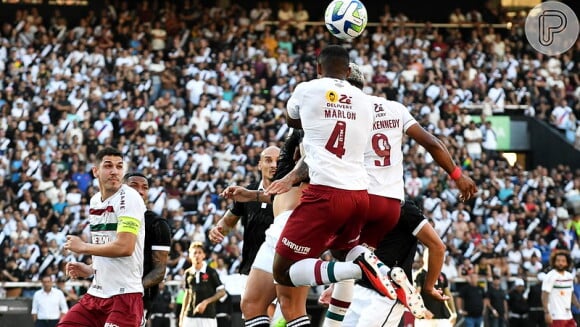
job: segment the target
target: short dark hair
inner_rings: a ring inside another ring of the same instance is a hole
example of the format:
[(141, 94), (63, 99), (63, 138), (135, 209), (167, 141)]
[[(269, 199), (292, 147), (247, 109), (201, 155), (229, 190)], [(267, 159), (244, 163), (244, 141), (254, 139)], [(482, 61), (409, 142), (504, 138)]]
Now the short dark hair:
[(346, 72), (349, 66), (349, 56), (347, 50), (343, 47), (339, 45), (329, 45), (322, 50), (318, 58), (318, 61), (324, 71), (329, 72)]
[(115, 148), (111, 147), (107, 147), (100, 150), (96, 153), (96, 162), (97, 164), (101, 163), (104, 157), (107, 156), (113, 156), (123, 158), (123, 155), (121, 151)]
[(124, 183), (128, 182), (128, 179), (132, 177), (140, 177), (144, 178), (147, 182), (148, 186), (149, 185), (151, 184), (149, 178), (146, 177), (143, 173), (137, 172), (129, 172), (123, 177), (123, 181)]

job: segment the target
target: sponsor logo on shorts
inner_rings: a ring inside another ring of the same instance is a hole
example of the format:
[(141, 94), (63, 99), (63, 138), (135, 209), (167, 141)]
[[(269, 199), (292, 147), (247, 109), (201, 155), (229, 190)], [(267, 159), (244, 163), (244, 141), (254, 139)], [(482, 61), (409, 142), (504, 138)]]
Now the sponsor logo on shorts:
[(301, 254), (307, 254), (310, 252), (311, 248), (309, 247), (298, 245), (290, 241), (286, 238), (285, 237), (282, 239), (282, 243), (286, 246), (288, 247), (296, 253)]
[(108, 323), (105, 323), (104, 327), (118, 327), (120, 326), (114, 323), (106, 322)]

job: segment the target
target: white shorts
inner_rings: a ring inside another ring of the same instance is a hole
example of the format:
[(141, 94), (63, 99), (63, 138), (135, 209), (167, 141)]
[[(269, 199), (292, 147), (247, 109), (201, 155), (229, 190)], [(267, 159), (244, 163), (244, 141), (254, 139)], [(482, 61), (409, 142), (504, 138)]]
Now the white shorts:
[(415, 327), (453, 327), (451, 324), (450, 320), (446, 319), (415, 319), (414, 321)]
[(184, 319), (182, 325), (184, 327), (217, 327), (217, 320), (214, 318), (198, 318), (184, 317)]
[(344, 327), (397, 327), (401, 321), (405, 308), (401, 303), (395, 300), (391, 300), (379, 294), (375, 291), (355, 284), (352, 302), (344, 318), (342, 325)]
[(273, 273), (273, 265), (275, 250), (278, 240), (280, 234), (283, 229), (285, 224), (292, 212), (293, 211), (285, 211), (276, 216), (273, 223), (266, 232), (265, 240), (260, 247), (257, 253), (251, 268), (256, 268), (271, 274)]

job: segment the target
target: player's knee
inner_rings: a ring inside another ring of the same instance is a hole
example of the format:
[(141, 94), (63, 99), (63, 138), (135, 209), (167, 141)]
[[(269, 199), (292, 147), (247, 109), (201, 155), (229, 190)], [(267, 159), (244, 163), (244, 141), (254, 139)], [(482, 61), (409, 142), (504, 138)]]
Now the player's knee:
[(258, 299), (242, 297), (240, 305), (241, 310), (244, 315), (246, 319), (250, 319), (254, 317), (266, 314), (267, 310), (267, 303), (265, 306), (260, 303), (260, 301), (255, 301)]
[(277, 298), (280, 304), (280, 308), (284, 317), (291, 317), (290, 320), (305, 315), (305, 307), (304, 303), (300, 303), (299, 301), (294, 301), (289, 297), (283, 297), (285, 296)]
[(273, 274), (274, 279), (278, 284), (286, 286), (294, 286), (292, 282), (289, 274), (289, 270), (281, 268), (282, 269), (278, 270), (274, 269)]
[(280, 256), (276, 255), (274, 259), (273, 268), (273, 277), (275, 281), (279, 284), (286, 286), (294, 286), (291, 280), (289, 271), (291, 266), (294, 263)]

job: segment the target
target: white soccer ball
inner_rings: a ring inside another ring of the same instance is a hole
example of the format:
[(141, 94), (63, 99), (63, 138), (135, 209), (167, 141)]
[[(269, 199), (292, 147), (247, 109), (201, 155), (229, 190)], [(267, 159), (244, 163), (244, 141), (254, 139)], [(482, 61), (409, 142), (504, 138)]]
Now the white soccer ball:
[(325, 13), (325, 24), (330, 33), (336, 37), (343, 40), (349, 40), (358, 37), (364, 30), (367, 24), (368, 17), (366, 8), (362, 2), (358, 0), (334, 0), (327, 6)]

